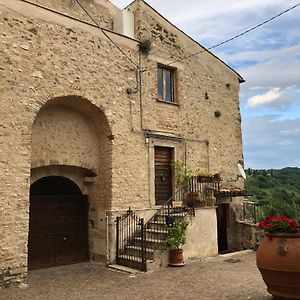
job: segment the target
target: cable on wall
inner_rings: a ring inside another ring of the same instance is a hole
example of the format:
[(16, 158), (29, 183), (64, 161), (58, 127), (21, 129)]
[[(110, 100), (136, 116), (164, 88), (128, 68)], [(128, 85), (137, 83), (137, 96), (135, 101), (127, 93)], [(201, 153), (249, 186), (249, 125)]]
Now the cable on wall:
[[(194, 54), (189, 55), (177, 60), (172, 61), (167, 65), (171, 65), (177, 62), (180, 62), (189, 58), (195, 56), (204, 52), (207, 52), (215, 48), (219, 47), (232, 41), (251, 32), (264, 25), (291, 11), (295, 9), (300, 6), (300, 3), (297, 4), (279, 13), (260, 23), (236, 35), (232, 37), (214, 45), (208, 48), (205, 48), (202, 46), (204, 49), (198, 52), (192, 53)], [(148, 68), (150, 69), (146, 69), (142, 70), (143, 72), (152, 70), (157, 68)], [(187, 50), (188, 48), (184, 49)]]
[(139, 66), (123, 51), (110, 37), (99, 25), (95, 19), (93, 17), (86, 9), (79, 0), (74, 0), (87, 15), (94, 23), (97, 27), (114, 46), (130, 61), (135, 67), (139, 68)]

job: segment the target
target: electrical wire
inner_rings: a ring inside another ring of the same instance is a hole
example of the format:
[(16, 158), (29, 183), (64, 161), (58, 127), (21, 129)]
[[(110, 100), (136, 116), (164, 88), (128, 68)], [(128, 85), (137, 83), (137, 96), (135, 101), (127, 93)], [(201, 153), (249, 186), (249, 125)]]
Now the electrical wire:
[(99, 25), (95, 19), (93, 17), (86, 9), (81, 3), (79, 0), (74, 0), (87, 15), (94, 23), (97, 27), (97, 28), (101, 30), (101, 31), (105, 36), (127, 59), (137, 68), (139, 68), (139, 66), (123, 51), (110, 37)]
[[(232, 41), (240, 37), (245, 35), (250, 32), (251, 32), (260, 27), (270, 22), (287, 13), (295, 9), (300, 6), (300, 3), (297, 4), (287, 9), (256, 25), (230, 38), (212, 46), (208, 48), (206, 48), (202, 46), (204, 49), (198, 52), (192, 53), (194, 54), (189, 55), (177, 60), (172, 61), (167, 65), (171, 65), (177, 62), (180, 62), (187, 59), (202, 53), (204, 52), (208, 52), (213, 49), (219, 47)], [(151, 69), (144, 69), (143, 72), (153, 70)], [(152, 68), (155, 69), (157, 68)]]

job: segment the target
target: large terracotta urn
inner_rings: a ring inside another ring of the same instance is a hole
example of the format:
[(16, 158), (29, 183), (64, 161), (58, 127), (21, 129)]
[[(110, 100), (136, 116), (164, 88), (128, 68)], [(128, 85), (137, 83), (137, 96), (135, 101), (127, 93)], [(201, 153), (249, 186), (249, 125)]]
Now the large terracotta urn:
[(300, 299), (300, 233), (295, 234), (289, 233), (277, 233), (271, 235), (270, 238), (267, 237), (263, 239), (258, 248), (256, 257), (257, 265), (266, 284), (268, 292), (273, 295), (277, 299)]

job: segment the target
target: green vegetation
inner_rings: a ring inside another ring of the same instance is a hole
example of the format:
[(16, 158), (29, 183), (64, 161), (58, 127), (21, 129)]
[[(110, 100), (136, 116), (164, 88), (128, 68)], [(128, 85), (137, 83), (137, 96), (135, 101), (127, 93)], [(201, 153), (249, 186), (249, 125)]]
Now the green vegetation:
[(299, 211), (297, 207), (300, 207), (300, 168), (290, 168), (292, 167), (278, 170), (273, 169), (269, 170), (256, 170), (250, 169), (246, 170), (247, 175), (246, 186), (247, 192), (253, 195), (251, 200), (255, 201), (258, 206), (258, 211), (261, 206), (261, 218), (268, 214), (277, 215), (283, 214), (291, 218), (296, 218)]
[(181, 221), (179, 222), (175, 222), (172, 226), (167, 228), (168, 232), (168, 236), (164, 242), (164, 249), (181, 249), (184, 244), (185, 244), (186, 240), (186, 233), (187, 227), (189, 223), (185, 221)]

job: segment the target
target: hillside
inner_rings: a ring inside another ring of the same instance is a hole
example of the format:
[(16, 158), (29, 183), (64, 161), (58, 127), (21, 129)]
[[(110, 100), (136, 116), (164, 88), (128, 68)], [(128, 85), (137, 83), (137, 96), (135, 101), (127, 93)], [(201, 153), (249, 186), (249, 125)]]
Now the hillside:
[(255, 201), (258, 204), (264, 206), (272, 206), (273, 209), (268, 209), (268, 213), (272, 214), (276, 212), (288, 215), (290, 210), (286, 208), (296, 205), (300, 207), (300, 168), (293, 168), (289, 167), (284, 169), (258, 170), (250, 169), (246, 170), (247, 177), (246, 186), (248, 193), (252, 195), (251, 200)]

